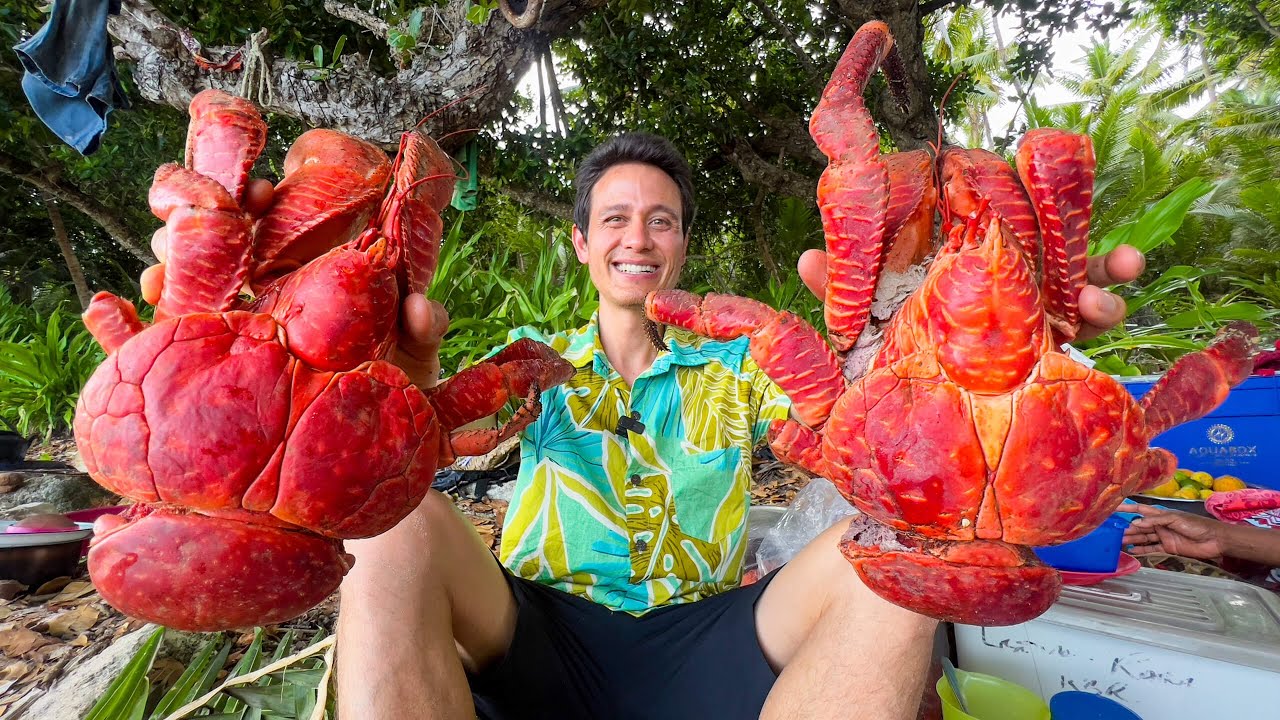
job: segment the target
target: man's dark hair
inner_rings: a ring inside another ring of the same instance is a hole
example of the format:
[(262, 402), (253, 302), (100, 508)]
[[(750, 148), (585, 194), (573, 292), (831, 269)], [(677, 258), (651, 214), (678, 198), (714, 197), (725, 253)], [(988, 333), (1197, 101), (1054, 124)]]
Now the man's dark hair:
[(587, 236), (592, 192), (600, 177), (613, 166), (628, 163), (638, 163), (653, 166), (667, 174), (678, 185), (681, 201), (681, 222), (683, 235), (687, 237), (696, 213), (692, 184), (692, 174), (688, 162), (669, 140), (649, 133), (633, 132), (613, 137), (595, 148), (579, 166), (575, 177), (576, 195), (573, 219), (583, 236)]

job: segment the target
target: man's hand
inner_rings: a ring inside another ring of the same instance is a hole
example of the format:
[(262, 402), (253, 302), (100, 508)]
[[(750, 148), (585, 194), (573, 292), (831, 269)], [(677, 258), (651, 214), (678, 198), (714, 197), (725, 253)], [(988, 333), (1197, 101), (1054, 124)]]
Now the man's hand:
[[(440, 371), (438, 352), (442, 337), (448, 328), (449, 318), (442, 305), (428, 300), (422, 293), (412, 293), (405, 298), (401, 309), (399, 342), (392, 359), (409, 377), (414, 384), (423, 389), (434, 386), (438, 380)], [(151, 248), (159, 262), (145, 269), (140, 278), (143, 300), (151, 304), (157, 304), (163, 289), (165, 262), (167, 255), (167, 231), (163, 226), (152, 235)], [(255, 217), (263, 215), (273, 204), (274, 187), (268, 180), (254, 179), (247, 184), (243, 204), (246, 212)]]
[[(1121, 323), (1126, 315), (1126, 306), (1122, 297), (1103, 289), (1107, 286), (1133, 281), (1139, 277), (1145, 268), (1145, 259), (1140, 251), (1131, 246), (1121, 245), (1108, 254), (1088, 258), (1088, 285), (1082, 289), (1079, 298), (1079, 306), (1082, 324), (1076, 339), (1087, 340), (1098, 336)], [(798, 271), (803, 282), (819, 298), (823, 298), (826, 273), (826, 252), (819, 250), (808, 250), (799, 258)]]
[(1225, 553), (1227, 543), (1225, 536), (1228, 526), (1220, 521), (1187, 513), (1167, 510), (1145, 505), (1123, 504), (1117, 510), (1142, 514), (1142, 518), (1135, 519), (1125, 531), (1123, 542), (1127, 545), (1132, 545), (1131, 554), (1140, 555), (1162, 552), (1200, 560), (1220, 561)]

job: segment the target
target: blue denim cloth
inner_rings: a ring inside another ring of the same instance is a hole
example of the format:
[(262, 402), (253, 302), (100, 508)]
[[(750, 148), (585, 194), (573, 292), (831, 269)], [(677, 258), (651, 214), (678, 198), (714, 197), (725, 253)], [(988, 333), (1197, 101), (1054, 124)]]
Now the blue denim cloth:
[(107, 28), (107, 15), (120, 12), (120, 0), (54, 0), (49, 20), (34, 36), (13, 47), (25, 69), (22, 87), (35, 113), (57, 136), (83, 154), (88, 155), (98, 148), (110, 111), (116, 107), (127, 108), (128, 103), (118, 79)]

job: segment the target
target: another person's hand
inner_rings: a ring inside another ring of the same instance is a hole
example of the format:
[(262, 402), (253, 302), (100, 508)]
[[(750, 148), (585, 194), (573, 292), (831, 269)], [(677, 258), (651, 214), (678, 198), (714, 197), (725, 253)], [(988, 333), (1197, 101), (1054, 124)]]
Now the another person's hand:
[[(409, 377), (413, 383), (424, 389), (435, 385), (439, 377), (440, 369), (438, 350), (449, 323), (448, 314), (440, 304), (430, 301), (422, 293), (413, 293), (405, 298), (401, 309), (399, 342), (392, 359)], [(151, 242), (152, 250), (159, 262), (143, 271), (140, 280), (143, 300), (156, 305), (163, 290), (164, 264), (167, 254), (167, 230), (163, 227), (154, 233)], [(271, 207), (274, 197), (274, 187), (268, 180), (256, 179), (250, 181), (246, 187), (243, 205), (250, 216), (259, 217)]]
[[(1082, 324), (1076, 339), (1087, 340), (1096, 337), (1121, 323), (1126, 315), (1126, 304), (1122, 298), (1103, 287), (1133, 281), (1139, 277), (1145, 268), (1145, 257), (1133, 246), (1121, 245), (1108, 254), (1088, 258), (1088, 285), (1082, 289), (1079, 298), (1079, 306)], [(819, 298), (823, 298), (826, 274), (826, 252), (819, 250), (808, 250), (800, 257), (797, 268), (803, 282)]]
[(1123, 542), (1133, 547), (1128, 551), (1135, 556), (1161, 552), (1201, 560), (1220, 561), (1226, 553), (1227, 542), (1226, 533), (1228, 526), (1223, 522), (1210, 518), (1138, 504), (1123, 504), (1117, 509), (1122, 512), (1138, 513), (1143, 516), (1134, 520), (1125, 531)]

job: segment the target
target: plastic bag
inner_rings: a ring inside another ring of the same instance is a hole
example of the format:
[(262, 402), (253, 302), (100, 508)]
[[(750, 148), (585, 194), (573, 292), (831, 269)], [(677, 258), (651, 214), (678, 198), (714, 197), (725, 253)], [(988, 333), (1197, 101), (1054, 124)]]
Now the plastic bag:
[(816, 477), (797, 493), (791, 504), (775, 525), (764, 533), (755, 557), (758, 573), (762, 576), (781, 566), (787, 562), (816, 537), (839, 520), (858, 512), (836, 489), (828, 479)]

